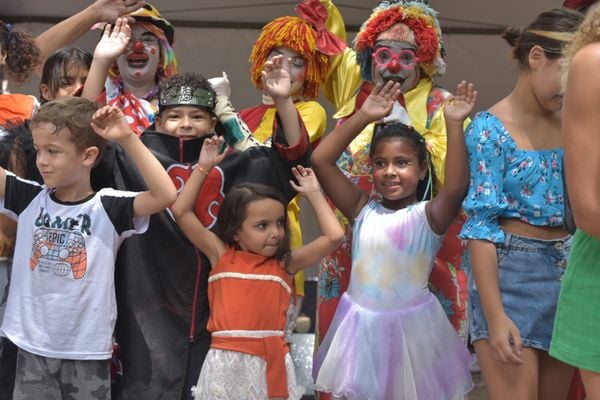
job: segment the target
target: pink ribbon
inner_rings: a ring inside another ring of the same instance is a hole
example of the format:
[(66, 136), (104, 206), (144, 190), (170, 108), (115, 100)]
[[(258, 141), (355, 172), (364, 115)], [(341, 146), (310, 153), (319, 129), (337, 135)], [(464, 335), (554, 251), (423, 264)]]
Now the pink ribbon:
[(328, 30), (326, 23), (328, 16), (327, 10), (319, 0), (305, 0), (296, 6), (296, 12), (298, 16), (314, 27), (317, 33), (317, 39), (316, 46), (319, 51), (324, 54), (330, 56), (343, 52), (346, 47), (346, 43), (333, 33)]

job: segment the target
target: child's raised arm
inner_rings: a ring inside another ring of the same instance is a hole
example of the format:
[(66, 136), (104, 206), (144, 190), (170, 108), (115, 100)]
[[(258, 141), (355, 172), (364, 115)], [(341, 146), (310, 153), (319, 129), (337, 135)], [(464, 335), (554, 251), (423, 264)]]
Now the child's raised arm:
[(344, 237), (344, 232), (331, 208), (328, 204), (322, 192), (318, 181), (313, 171), (309, 168), (299, 166), (293, 168), (292, 171), (299, 184), (297, 186), (292, 180), (290, 183), (298, 193), (307, 199), (313, 209), (322, 234), (311, 242), (293, 251), (290, 263), (286, 268), (289, 273), (295, 273), (311, 265), (315, 264), (336, 248)]
[[(40, 49), (43, 61), (57, 49), (64, 47), (74, 42), (90, 30), (93, 25), (98, 22), (105, 22), (112, 23), (119, 17), (131, 13), (144, 6), (145, 1), (139, 0), (96, 0), (95, 2), (81, 11), (51, 27), (35, 38), (35, 42)], [(41, 76), (43, 65), (41, 63), (36, 70), (36, 75)]]
[(217, 100), (214, 111), (218, 119), (223, 126), (225, 131), (223, 136), (227, 145), (237, 150), (243, 151), (248, 148), (262, 145), (253, 137), (249, 128), (236, 111), (230, 99), (231, 93), (231, 84), (225, 71), (223, 71), (222, 76), (208, 79), (209, 82), (216, 94)]
[(219, 152), (224, 140), (220, 137), (214, 136), (207, 139), (203, 142), (197, 166), (192, 173), (171, 209), (177, 223), (189, 240), (208, 257), (211, 266), (215, 265), (218, 260), (225, 250), (225, 245), (219, 237), (209, 230), (205, 228), (197, 217), (194, 211), (194, 207), (196, 199), (205, 180), (210, 170), (216, 165), (225, 157), (225, 153), (221, 154)]
[(126, 18), (118, 18), (112, 30), (110, 25), (106, 26), (101, 38), (96, 46), (92, 62), (81, 96), (91, 101), (95, 102), (104, 90), (104, 86), (108, 71), (113, 62), (123, 53), (131, 37), (131, 29)]
[(281, 121), (284, 134), (289, 147), (295, 146), (300, 140), (302, 132), (298, 113), (291, 97), (291, 83), (290, 76), (291, 60), (284, 60), (284, 55), (278, 55), (273, 57), (265, 63), (261, 78), (263, 89), (273, 100), (276, 109)]
[(473, 109), (478, 95), (473, 84), (463, 81), (457, 85), (456, 94), (448, 100), (444, 106), (444, 111), (447, 133), (447, 148), (444, 184), (435, 198), (427, 204), (426, 209), (429, 222), (433, 230), (439, 234), (445, 233), (459, 211), (469, 185), (469, 169), (463, 129), (464, 122)]
[(311, 161), (314, 169), (326, 193), (340, 211), (352, 222), (364, 205), (368, 201), (369, 195), (359, 188), (345, 176), (336, 163), (338, 159), (352, 141), (367, 125), (388, 115), (400, 93), (400, 84), (390, 81), (384, 86), (377, 84), (361, 108), (346, 121), (334, 129), (331, 133), (326, 136), (312, 154)]
[(134, 201), (134, 216), (140, 216), (152, 215), (162, 210), (175, 201), (177, 194), (171, 179), (160, 163), (147, 147), (143, 144), (139, 138), (130, 128), (121, 110), (114, 106), (106, 106), (94, 113), (91, 124), (96, 133), (108, 140), (116, 141), (125, 149), (138, 168), (149, 190), (138, 194)]

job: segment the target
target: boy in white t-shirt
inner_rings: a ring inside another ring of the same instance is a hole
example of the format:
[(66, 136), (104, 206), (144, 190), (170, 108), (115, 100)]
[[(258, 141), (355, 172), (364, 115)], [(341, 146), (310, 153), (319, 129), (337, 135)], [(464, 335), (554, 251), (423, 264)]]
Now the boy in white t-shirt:
[[(110, 399), (109, 361), (112, 351), (112, 335), (117, 312), (114, 285), (114, 268), (117, 249), (124, 239), (147, 229), (150, 215), (159, 212), (175, 200), (176, 191), (171, 180), (161, 165), (130, 128), (121, 110), (108, 106), (98, 110), (95, 104), (83, 98), (68, 98), (46, 103), (32, 121), (32, 135), (37, 154), (36, 165), (44, 180), (44, 186), (23, 180), (0, 167), (0, 201), (1, 211), (16, 219), (18, 224), (10, 292), (1, 332), (19, 347), (14, 399), (48, 398)], [(114, 140), (124, 148), (136, 164), (149, 190), (139, 193), (104, 189), (94, 193), (90, 183), (90, 173), (100, 156), (107, 140)]]

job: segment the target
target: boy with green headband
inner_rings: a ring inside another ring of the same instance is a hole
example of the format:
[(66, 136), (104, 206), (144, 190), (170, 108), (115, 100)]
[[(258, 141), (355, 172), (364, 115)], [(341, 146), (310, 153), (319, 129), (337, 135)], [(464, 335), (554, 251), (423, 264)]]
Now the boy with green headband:
[[(117, 323), (116, 337), (121, 346), (121, 361), (123, 365), (123, 378), (117, 383), (116, 398), (128, 399), (157, 398), (159, 393), (167, 398), (187, 398), (191, 393), (189, 389), (196, 382), (206, 353), (210, 345), (210, 336), (206, 329), (209, 314), (207, 296), (208, 262), (182, 234), (168, 211), (153, 216), (147, 233), (126, 242), (117, 263), (124, 268), (117, 268), (117, 291), (120, 310)], [(154, 126), (144, 132), (140, 138), (162, 164), (179, 191), (193, 172), (204, 140), (223, 128), (227, 140), (235, 147), (219, 165), (211, 170), (196, 203), (196, 213), (205, 226), (214, 228), (219, 205), (230, 188), (240, 182), (258, 182), (277, 188), (290, 201), (296, 193), (288, 182), (292, 179), (291, 168), (298, 164), (308, 165), (310, 150), (306, 129), (299, 119), (295, 110), (288, 113), (284, 106), (279, 108), (274, 129), (276, 133), (271, 147), (259, 146), (241, 129), (232, 133), (232, 126), (237, 126), (237, 116), (226, 95), (227, 82), (217, 84), (218, 94), (206, 79), (196, 73), (172, 76), (159, 85), (157, 113)], [(115, 147), (103, 160), (96, 174), (98, 185), (114, 185), (135, 188), (141, 185), (138, 174), (120, 148)], [(282, 102), (286, 103), (288, 82), (280, 62), (265, 67), (266, 85), (274, 90), (281, 89)], [(171, 383), (168, 387), (162, 383), (165, 379)], [(229, 117), (218, 119), (216, 113)], [(287, 127), (296, 123), (297, 130)]]

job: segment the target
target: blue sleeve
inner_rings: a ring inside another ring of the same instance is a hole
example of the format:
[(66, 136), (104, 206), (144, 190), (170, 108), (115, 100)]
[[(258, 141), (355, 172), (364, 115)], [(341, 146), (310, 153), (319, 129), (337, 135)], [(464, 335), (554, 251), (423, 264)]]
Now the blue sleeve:
[(470, 180), (468, 192), (463, 202), (463, 208), (468, 217), (462, 229), (460, 236), (464, 239), (475, 239), (486, 240), (496, 243), (503, 242), (505, 233), (499, 228), (499, 218), (507, 207), (507, 199), (503, 189), (504, 184), (506, 148), (505, 149), (506, 138), (503, 132), (503, 128), (496, 119), (490, 119), (490, 113), (479, 113), (467, 128), (465, 135), (470, 173)]

